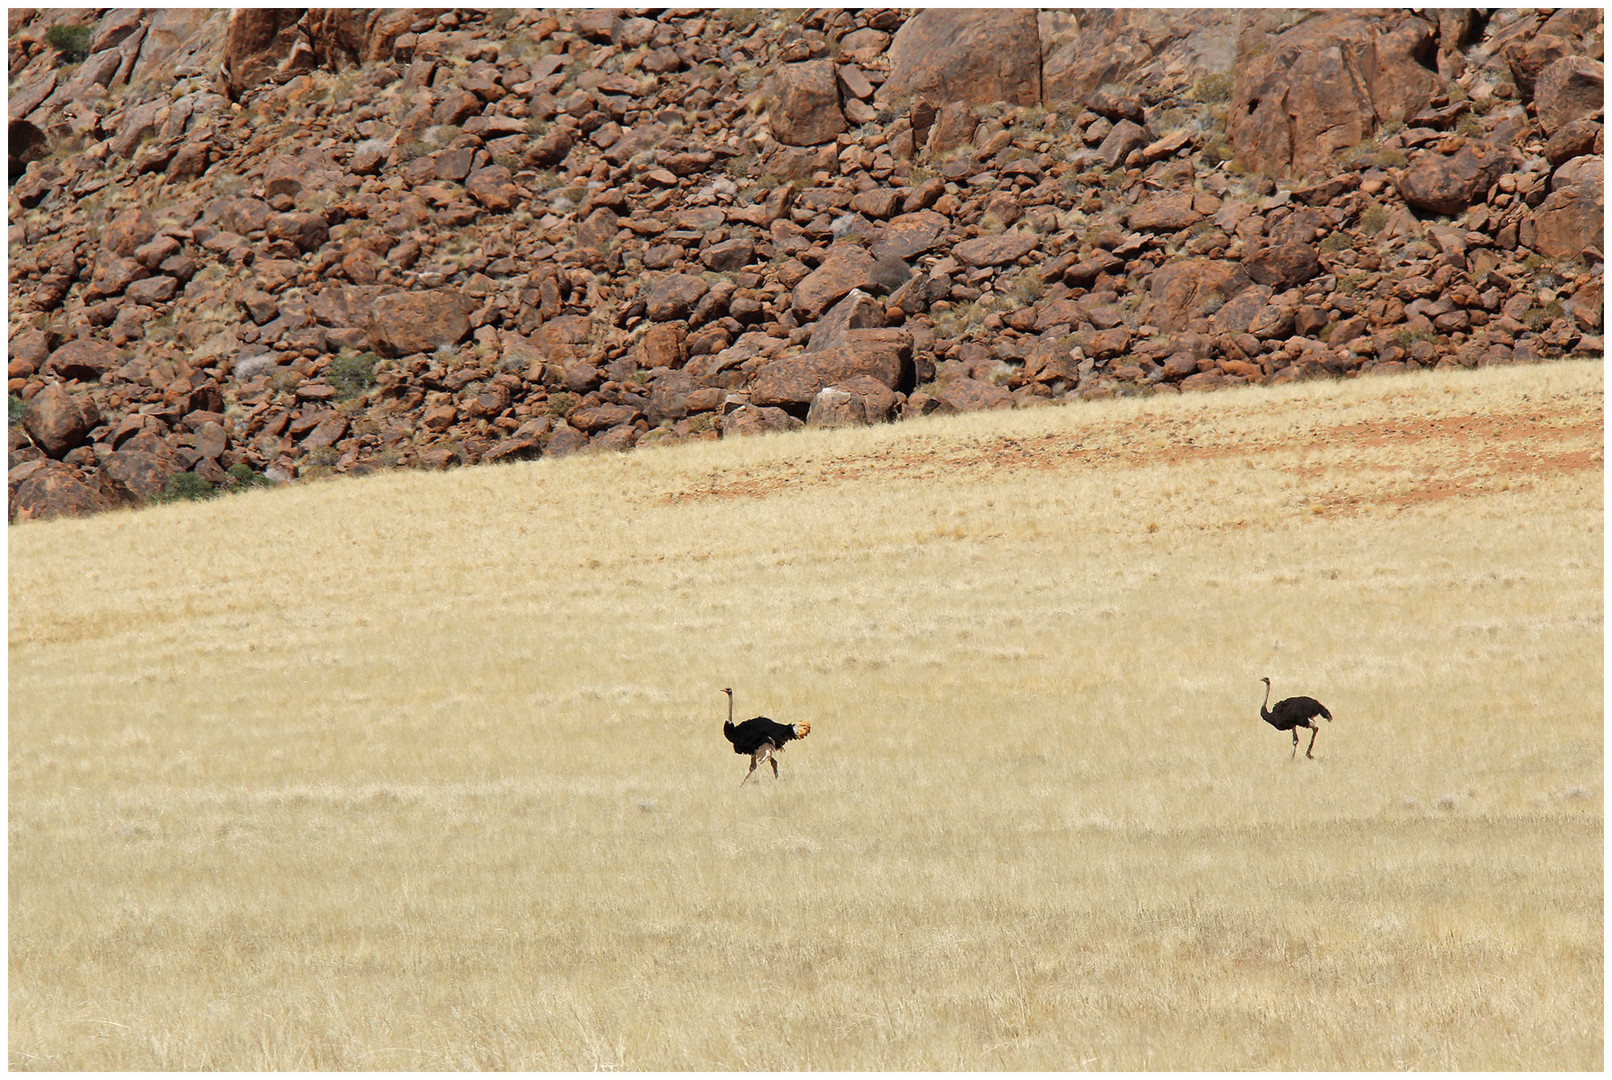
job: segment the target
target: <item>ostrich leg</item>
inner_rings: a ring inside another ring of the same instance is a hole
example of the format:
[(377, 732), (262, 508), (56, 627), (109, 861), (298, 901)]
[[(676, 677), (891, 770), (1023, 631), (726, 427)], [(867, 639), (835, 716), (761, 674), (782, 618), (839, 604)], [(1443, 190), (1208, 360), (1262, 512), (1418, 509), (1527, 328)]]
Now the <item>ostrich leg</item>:
[[(1319, 730), (1319, 725), (1313, 722), (1311, 723), (1312, 736), (1307, 749), (1307, 758), (1313, 759), (1313, 749)], [(1295, 750), (1296, 748), (1296, 730), (1295, 732)]]

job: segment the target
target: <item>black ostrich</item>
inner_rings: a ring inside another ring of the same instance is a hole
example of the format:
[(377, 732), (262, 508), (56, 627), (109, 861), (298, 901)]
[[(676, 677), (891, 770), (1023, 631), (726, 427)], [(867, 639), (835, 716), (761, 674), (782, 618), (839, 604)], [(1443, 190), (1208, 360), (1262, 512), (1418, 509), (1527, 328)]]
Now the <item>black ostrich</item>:
[(1261, 677), (1267, 688), (1264, 703), (1261, 708), (1261, 717), (1279, 731), (1293, 731), (1293, 753), (1295, 757), (1299, 738), (1298, 729), (1309, 728), (1313, 732), (1305, 755), (1313, 760), (1313, 747), (1320, 728), (1315, 719), (1322, 716), (1330, 723), (1332, 716), (1325, 706), (1313, 698), (1302, 696), (1283, 699), (1277, 703), (1274, 709), (1268, 708), (1271, 689), (1269, 677)]
[(723, 733), (733, 746), (735, 753), (751, 755), (750, 770), (741, 781), (741, 787), (763, 761), (770, 763), (776, 779), (778, 775), (778, 764), (775, 756), (789, 740), (805, 738), (809, 734), (810, 724), (805, 722), (793, 725), (782, 724), (763, 716), (755, 717), (737, 725), (733, 724), (733, 690), (725, 687), (722, 692), (729, 696), (728, 719), (723, 728)]

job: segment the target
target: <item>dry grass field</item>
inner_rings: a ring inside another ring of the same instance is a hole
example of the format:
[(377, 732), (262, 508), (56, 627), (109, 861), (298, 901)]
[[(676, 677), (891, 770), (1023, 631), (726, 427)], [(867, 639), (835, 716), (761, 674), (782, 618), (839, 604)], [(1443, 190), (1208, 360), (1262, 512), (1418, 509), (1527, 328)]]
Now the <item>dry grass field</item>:
[[(1107, 402), (430, 474), (390, 474), (93, 518), (9, 529), (9, 1065), (14, 1069), (1599, 1069), (1603, 1066), (1603, 368), (1595, 362)], [(730, 685), (740, 714), (812, 723), (812, 734), (751, 780), (720, 734)], [(1257, 714), (1267, 673), (1278, 697), (1310, 693), (1332, 710), (1309, 761)]]

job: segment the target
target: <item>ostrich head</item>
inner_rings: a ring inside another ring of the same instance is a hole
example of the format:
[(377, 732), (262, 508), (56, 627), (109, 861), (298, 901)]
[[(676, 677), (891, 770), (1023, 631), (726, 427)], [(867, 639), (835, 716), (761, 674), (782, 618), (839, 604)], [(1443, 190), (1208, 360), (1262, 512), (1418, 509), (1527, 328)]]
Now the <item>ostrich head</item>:
[(729, 696), (731, 700), (733, 692), (731, 688), (724, 688), (720, 691)]
[(809, 734), (811, 727), (810, 722), (803, 722), (793, 726), (794, 736), (798, 739), (803, 739)]
[(1270, 679), (1267, 677), (1261, 677), (1260, 681), (1263, 682), (1269, 689), (1270, 683)]

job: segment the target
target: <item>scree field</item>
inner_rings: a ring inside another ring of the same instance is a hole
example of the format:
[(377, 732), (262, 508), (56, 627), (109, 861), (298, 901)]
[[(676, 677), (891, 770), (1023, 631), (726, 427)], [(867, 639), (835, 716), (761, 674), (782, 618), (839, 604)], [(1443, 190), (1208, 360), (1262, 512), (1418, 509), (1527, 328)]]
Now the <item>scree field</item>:
[[(1603, 367), (1573, 363), (1106, 402), (425, 474), (383, 474), (92, 518), (9, 529), (9, 1065), (14, 1069), (1601, 1069), (1603, 1060)], [(738, 711), (813, 727), (753, 780), (721, 735), (729, 685)], [(1258, 716), (1266, 674), (1277, 698), (1307, 693), (1328, 706), (1312, 761)]]

